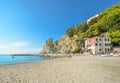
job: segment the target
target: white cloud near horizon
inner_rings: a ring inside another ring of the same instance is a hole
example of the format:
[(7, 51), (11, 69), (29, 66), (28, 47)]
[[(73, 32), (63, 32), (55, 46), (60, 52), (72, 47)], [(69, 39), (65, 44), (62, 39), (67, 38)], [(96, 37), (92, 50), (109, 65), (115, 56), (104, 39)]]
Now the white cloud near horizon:
[(38, 54), (40, 52), (41, 48), (24, 48), (26, 49), (23, 48), (21, 49), (4, 49), (0, 50), (0, 54)]
[(26, 46), (28, 44), (25, 42), (17, 42), (13, 43), (9, 43), (10, 46), (15, 47), (19, 47)]
[(20, 47), (27, 46), (27, 43), (25, 42), (15, 42), (13, 43), (9, 43), (6, 45), (1, 45), (0, 48), (2, 49), (7, 48), (5, 49), (9, 48)]
[(40, 52), (41, 48), (29, 48), (29, 47), (27, 42), (15, 42), (13, 43), (9, 43), (5, 45), (0, 45), (0, 54), (28, 54), (26, 53), (36, 54)]
[[(27, 48), (23, 49), (19, 49), (14, 52), (14, 54), (22, 54), (20, 53), (25, 54), (38, 54), (40, 52), (41, 48)], [(13, 54), (13, 53), (12, 52), (12, 54)]]

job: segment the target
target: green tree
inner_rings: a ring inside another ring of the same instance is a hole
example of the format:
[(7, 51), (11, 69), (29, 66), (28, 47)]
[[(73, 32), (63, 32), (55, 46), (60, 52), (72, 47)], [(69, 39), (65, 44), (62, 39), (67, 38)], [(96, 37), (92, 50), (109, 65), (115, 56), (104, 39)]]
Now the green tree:
[(75, 33), (75, 28), (73, 27), (71, 28), (70, 28), (66, 31), (68, 36), (71, 37), (73, 37)]
[(49, 38), (46, 42), (46, 45), (49, 46), (53, 44), (53, 38)]
[(85, 33), (85, 37), (88, 38), (93, 37), (93, 27), (91, 25), (90, 27)]
[(109, 31), (111, 32), (119, 29), (120, 31), (120, 14), (118, 14), (114, 15), (110, 20), (109, 25), (108, 28), (109, 26)]
[(86, 22), (84, 22), (79, 25), (77, 25), (75, 33), (77, 35), (80, 33), (86, 32), (86, 31), (88, 28), (88, 26)]
[(80, 48), (75, 48), (74, 52), (72, 53), (78, 53), (82, 52), (82, 49)]
[(120, 30), (119, 30), (112, 32), (107, 35), (110, 37), (111, 37), (111, 41), (114, 47), (115, 46), (120, 46)]
[[(101, 13), (100, 14), (99, 16), (94, 18), (89, 22), (89, 26), (90, 28), (85, 32), (86, 34), (85, 38), (86, 37), (91, 37), (99, 35), (102, 33), (106, 32), (110, 32), (110, 33), (117, 30), (120, 30), (120, 5), (116, 5), (108, 9)], [(114, 40), (112, 37), (113, 42), (117, 41), (119, 39), (116, 39)], [(115, 34), (114, 32), (113, 34)]]
[(57, 39), (54, 43), (56, 45), (58, 45), (58, 41), (59, 42)]

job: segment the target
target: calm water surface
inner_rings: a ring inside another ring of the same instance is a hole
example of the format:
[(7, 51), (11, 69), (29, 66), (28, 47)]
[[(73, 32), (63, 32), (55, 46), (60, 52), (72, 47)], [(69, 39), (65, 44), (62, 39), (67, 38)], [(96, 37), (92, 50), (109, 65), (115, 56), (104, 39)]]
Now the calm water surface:
[(3, 64), (12, 64), (17, 63), (28, 62), (39, 61), (46, 60), (42, 57), (38, 56), (14, 56), (14, 57), (10, 55), (0, 55), (0, 65)]

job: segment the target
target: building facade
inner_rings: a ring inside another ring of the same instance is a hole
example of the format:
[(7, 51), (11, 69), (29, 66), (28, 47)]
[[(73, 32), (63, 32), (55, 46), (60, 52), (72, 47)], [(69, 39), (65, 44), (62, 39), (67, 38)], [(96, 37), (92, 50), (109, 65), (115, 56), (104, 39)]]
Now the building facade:
[(94, 38), (86, 39), (85, 44), (85, 48), (87, 52), (90, 52), (90, 54), (100, 54), (108, 52), (112, 51), (111, 50), (111, 41), (110, 43), (111, 39), (108, 37), (92, 37)]

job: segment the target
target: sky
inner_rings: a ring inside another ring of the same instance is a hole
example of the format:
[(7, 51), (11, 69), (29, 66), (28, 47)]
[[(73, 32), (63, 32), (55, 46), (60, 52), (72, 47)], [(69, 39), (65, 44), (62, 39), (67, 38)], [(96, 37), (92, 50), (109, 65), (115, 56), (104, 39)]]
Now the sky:
[(49, 38), (54, 38), (54, 40), (59, 40), (66, 32), (66, 30), (74, 25), (75, 26), (80, 23), (85, 22), (91, 17), (95, 15), (120, 2), (120, 0), (75, 0), (0, 0), (0, 54), (9, 54), (32, 53), (39, 53), (39, 52), (45, 44), (46, 40)]

